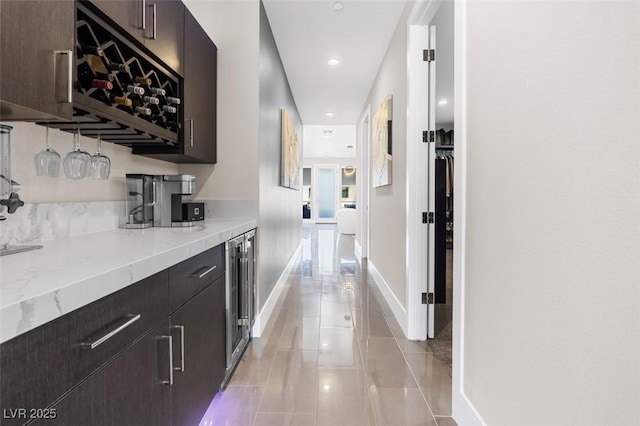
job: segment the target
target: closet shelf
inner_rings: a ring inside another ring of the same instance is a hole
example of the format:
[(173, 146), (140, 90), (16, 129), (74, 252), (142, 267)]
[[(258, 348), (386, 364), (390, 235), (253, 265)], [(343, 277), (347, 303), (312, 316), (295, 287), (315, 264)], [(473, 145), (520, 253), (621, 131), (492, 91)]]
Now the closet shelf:
[(453, 150), (454, 148), (454, 146), (452, 145), (438, 145), (434, 148), (437, 150)]

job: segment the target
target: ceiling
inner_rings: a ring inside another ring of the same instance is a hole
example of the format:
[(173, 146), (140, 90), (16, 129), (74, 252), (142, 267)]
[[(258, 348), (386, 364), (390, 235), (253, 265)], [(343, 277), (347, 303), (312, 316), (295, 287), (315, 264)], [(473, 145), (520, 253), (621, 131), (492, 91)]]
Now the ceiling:
[[(339, 0), (343, 5), (342, 11), (335, 11), (333, 7), (337, 0), (263, 0), (265, 8), (303, 125), (357, 124), (378, 70), (407, 0)], [(331, 57), (341, 62), (334, 66), (326, 64)], [(326, 112), (333, 112), (334, 116), (327, 116)]]

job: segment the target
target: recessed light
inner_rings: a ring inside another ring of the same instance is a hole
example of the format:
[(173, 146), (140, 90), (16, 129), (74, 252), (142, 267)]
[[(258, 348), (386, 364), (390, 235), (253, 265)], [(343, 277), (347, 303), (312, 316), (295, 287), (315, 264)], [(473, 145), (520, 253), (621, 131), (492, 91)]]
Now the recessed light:
[(326, 115), (328, 117), (332, 117), (334, 116), (334, 112), (327, 112)]
[(346, 148), (349, 149), (353, 149), (353, 145), (347, 145)]
[(446, 105), (448, 103), (447, 99), (441, 99), (438, 103), (438, 105)]
[(332, 7), (334, 11), (342, 11), (344, 6), (342, 2), (335, 2)]
[(341, 62), (338, 59), (332, 58), (327, 61), (327, 64), (331, 66), (335, 66), (339, 64)]

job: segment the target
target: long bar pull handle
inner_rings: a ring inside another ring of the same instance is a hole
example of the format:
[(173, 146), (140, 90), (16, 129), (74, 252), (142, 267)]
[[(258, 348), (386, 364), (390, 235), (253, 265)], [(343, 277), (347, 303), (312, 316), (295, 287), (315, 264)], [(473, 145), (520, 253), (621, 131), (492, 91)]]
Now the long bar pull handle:
[(202, 278), (217, 268), (217, 265), (214, 265), (210, 267), (206, 266), (190, 276), (193, 278), (197, 278), (200, 279)]
[(73, 52), (70, 50), (56, 50), (53, 54), (67, 55), (67, 86), (66, 103), (72, 103), (73, 74)]
[(188, 119), (189, 123), (189, 145), (192, 149), (194, 146), (194, 120), (192, 119)]
[(125, 317), (126, 321), (107, 333), (95, 340), (91, 342), (83, 342), (80, 346), (86, 349), (94, 349), (100, 345), (113, 337), (137, 321), (141, 318), (141, 313), (136, 315), (129, 315)]
[(173, 385), (174, 381), (174, 377), (173, 356), (173, 339), (171, 335), (164, 335), (159, 337), (168, 341), (169, 357), (169, 380), (164, 380), (160, 382), (163, 385)]
[(142, 20), (142, 24), (141, 28), (142, 30), (146, 30), (146, 0), (141, 0), (141, 4)]
[(180, 333), (180, 341), (181, 355), (180, 366), (178, 367), (173, 367), (174, 372), (175, 371), (184, 372), (185, 370), (185, 336), (184, 332), (185, 328), (183, 325), (176, 325), (171, 328), (179, 329)]
[(152, 7), (153, 17), (153, 25), (152, 40), (156, 40), (157, 36), (157, 4), (154, 3)]

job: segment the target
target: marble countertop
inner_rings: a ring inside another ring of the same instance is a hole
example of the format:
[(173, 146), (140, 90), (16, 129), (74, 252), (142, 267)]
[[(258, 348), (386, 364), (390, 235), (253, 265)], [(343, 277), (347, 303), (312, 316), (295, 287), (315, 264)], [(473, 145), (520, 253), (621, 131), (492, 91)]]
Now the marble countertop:
[(120, 229), (43, 242), (42, 249), (0, 257), (0, 343), (17, 336), (154, 274), (256, 227), (257, 219), (208, 219), (191, 228), (151, 228), (143, 230)]

